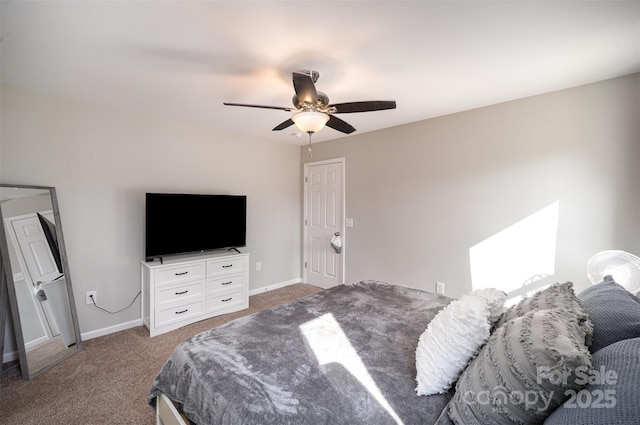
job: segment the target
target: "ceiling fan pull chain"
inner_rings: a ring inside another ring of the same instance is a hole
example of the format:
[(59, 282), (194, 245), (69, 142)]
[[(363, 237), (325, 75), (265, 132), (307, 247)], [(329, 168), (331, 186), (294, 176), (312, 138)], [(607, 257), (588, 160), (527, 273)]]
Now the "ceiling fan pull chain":
[(308, 154), (309, 158), (312, 158), (311, 138), (311, 135), (314, 133), (312, 132), (308, 132), (309, 137)]

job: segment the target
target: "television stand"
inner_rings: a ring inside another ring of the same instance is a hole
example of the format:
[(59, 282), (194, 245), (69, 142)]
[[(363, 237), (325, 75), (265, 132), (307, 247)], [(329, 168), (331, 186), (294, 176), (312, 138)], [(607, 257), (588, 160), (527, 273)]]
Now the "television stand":
[(236, 253), (230, 254), (225, 253), (166, 259), (162, 261), (141, 261), (142, 322), (149, 330), (151, 337), (156, 336), (198, 321), (248, 308), (249, 266), (249, 254)]

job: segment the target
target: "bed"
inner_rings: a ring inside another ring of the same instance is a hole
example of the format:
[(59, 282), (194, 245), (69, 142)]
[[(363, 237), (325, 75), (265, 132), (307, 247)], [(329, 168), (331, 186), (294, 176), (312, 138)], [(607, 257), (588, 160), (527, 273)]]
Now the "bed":
[(159, 423), (181, 423), (173, 407), (179, 407), (188, 420), (198, 425), (213, 424), (283, 424), (310, 425), (333, 424), (435, 424), (451, 397), (450, 393), (420, 397), (416, 396), (416, 346), (427, 325), (453, 299), (427, 292), (376, 281), (365, 281), (337, 286), (288, 304), (241, 318), (197, 335), (178, 346), (156, 377), (148, 397), (149, 404), (157, 408), (158, 416), (166, 414), (171, 420), (158, 419)]
[(177, 347), (154, 381), (147, 401), (156, 408), (159, 425), (209, 424), (246, 425), (396, 424), (481, 425), (542, 424), (546, 425), (599, 424), (637, 425), (640, 412), (637, 402), (640, 372), (640, 299), (609, 277), (576, 295), (571, 282), (551, 284), (505, 309), (506, 293), (492, 288), (476, 289), (456, 300), (418, 290), (373, 281), (337, 286), (298, 301), (245, 317), (200, 334)]

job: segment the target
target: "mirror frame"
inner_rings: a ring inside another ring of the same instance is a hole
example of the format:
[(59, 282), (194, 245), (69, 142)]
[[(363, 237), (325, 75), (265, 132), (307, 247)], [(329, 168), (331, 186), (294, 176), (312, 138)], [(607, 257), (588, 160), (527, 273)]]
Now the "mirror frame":
[[(15, 340), (18, 349), (20, 368), (24, 379), (29, 380), (64, 361), (82, 350), (82, 342), (71, 280), (62, 227), (55, 188), (48, 186), (16, 185), (9, 184), (0, 184), (0, 188), (13, 188), (46, 190), (50, 193), (62, 266), (64, 271), (67, 291), (76, 341), (75, 347), (43, 368), (32, 372), (29, 369), (17, 301), (6, 236), (4, 218), (0, 209), (0, 252), (2, 259), (2, 268), (4, 272), (5, 292), (8, 296), (9, 306), (12, 315)], [(4, 335), (6, 318), (4, 313), (0, 313), (0, 321), (1, 331)], [(4, 338), (0, 336), (0, 350), (5, 349), (2, 343)], [(2, 291), (0, 287), (0, 307), (2, 302)]]
[(7, 315), (9, 308), (7, 297), (7, 287), (5, 281), (5, 277), (3, 263), (0, 258), (0, 356), (3, 358), (0, 358), (0, 378), (5, 374), (4, 365), (4, 344), (5, 332), (7, 320)]

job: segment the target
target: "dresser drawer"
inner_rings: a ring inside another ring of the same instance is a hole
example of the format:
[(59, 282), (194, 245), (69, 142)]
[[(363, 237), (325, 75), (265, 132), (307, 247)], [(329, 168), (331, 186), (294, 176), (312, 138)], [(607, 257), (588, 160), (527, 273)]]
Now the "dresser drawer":
[(155, 271), (155, 282), (156, 286), (161, 285), (181, 282), (204, 277), (205, 269), (205, 263), (203, 262), (164, 267)]
[(225, 291), (235, 289), (242, 289), (246, 288), (246, 281), (245, 274), (236, 274), (234, 275), (226, 276), (214, 279), (208, 279), (206, 282), (206, 292), (207, 296), (212, 295), (220, 291)]
[(172, 307), (182, 305), (202, 299), (203, 295), (203, 290), (204, 280), (198, 280), (200, 281), (179, 284), (170, 286), (164, 286), (156, 289), (155, 296), (155, 302), (156, 308), (161, 310)]
[(217, 310), (225, 309), (236, 306), (245, 302), (246, 298), (244, 288), (239, 290), (225, 293), (226, 294), (218, 295), (207, 296), (206, 301), (206, 309), (207, 313), (213, 312)]
[(207, 261), (207, 277), (215, 276), (226, 273), (230, 273), (241, 272), (248, 268), (247, 266), (245, 257), (240, 257), (236, 258), (232, 258), (211, 260)]
[(160, 327), (172, 324), (173, 323), (189, 319), (196, 316), (200, 316), (203, 312), (203, 304), (202, 299), (188, 304), (162, 310), (156, 312), (155, 321), (155, 326)]

